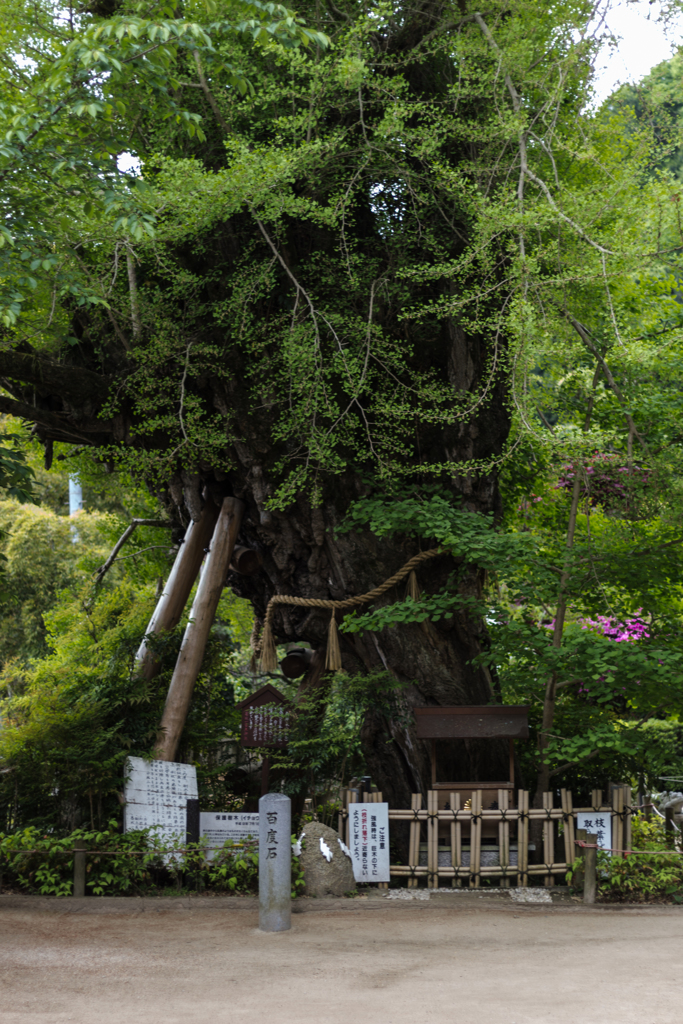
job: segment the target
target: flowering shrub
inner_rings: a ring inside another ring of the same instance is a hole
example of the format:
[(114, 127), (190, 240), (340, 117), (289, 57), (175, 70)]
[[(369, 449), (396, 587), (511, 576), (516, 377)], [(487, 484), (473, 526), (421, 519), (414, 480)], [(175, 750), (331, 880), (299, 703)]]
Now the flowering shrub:
[[(626, 466), (621, 465), (622, 455), (596, 454), (593, 460), (581, 468), (585, 477), (581, 487), (582, 498), (589, 499), (592, 504), (602, 505), (605, 510), (617, 510), (627, 512), (631, 510), (634, 489), (647, 487), (652, 472), (637, 465)], [(569, 490), (573, 489), (576, 471), (580, 468), (576, 463), (568, 463), (561, 466), (555, 488)]]

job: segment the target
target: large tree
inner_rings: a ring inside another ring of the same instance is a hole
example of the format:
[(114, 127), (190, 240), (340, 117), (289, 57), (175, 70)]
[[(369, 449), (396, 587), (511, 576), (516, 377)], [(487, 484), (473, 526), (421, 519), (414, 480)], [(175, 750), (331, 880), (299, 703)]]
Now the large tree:
[[(419, 532), (337, 531), (353, 501), (370, 495), (419, 497), (437, 486), (467, 513), (499, 513), (497, 474), (505, 453), (514, 402), (524, 391), (525, 343), (545, 331), (569, 331), (601, 280), (623, 270), (635, 228), (623, 215), (623, 203), (641, 184), (604, 155), (604, 135), (584, 112), (595, 41), (585, 34), (591, 5), (568, 0), (548, 10), (522, 0), (491, 4), (481, 14), (466, 0), (385, 6), (348, 0), (301, 6), (301, 21), (276, 5), (222, 2), (171, 7), (93, 2), (77, 11), (5, 3), (2, 161), (4, 318), (0, 410), (32, 420), (49, 464), (55, 443), (134, 470), (160, 497), (181, 527), (198, 516), (204, 499), (232, 494), (247, 503), (240, 539), (263, 554), (262, 573), (229, 581), (262, 618), (272, 594), (339, 599), (366, 592), (390, 576), (420, 548)], [(477, 658), (487, 642), (484, 620), (463, 601), (459, 609), (433, 623), (341, 635), (343, 667), (361, 675), (382, 668), (406, 683), (405, 704), (479, 704), (496, 699), (495, 679)], [(377, 712), (367, 717), (363, 740), (368, 765), (389, 798), (401, 804), (428, 783), (428, 753), (404, 718), (389, 723)], [(456, 544), (418, 574), (426, 592), (440, 591), (452, 576), (463, 599), (481, 594), (482, 571)], [(277, 640), (325, 644), (327, 615), (279, 605), (273, 622)], [(504, 762), (483, 764), (475, 747), (460, 753), (460, 777), (505, 776)], [(123, 153), (139, 162), (129, 173), (116, 168)]]

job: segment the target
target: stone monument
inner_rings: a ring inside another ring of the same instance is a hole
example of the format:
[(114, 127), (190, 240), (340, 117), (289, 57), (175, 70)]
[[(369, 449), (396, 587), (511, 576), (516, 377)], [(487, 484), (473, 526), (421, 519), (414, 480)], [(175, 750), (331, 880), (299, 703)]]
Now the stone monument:
[(291, 804), (290, 797), (277, 793), (269, 793), (259, 799), (259, 930), (270, 932), (289, 930), (291, 926)]

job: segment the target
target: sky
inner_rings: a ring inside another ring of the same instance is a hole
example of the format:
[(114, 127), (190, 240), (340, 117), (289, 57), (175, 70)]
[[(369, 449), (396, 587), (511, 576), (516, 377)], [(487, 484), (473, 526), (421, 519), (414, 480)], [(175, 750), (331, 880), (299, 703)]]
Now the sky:
[(619, 83), (639, 81), (657, 64), (671, 57), (676, 48), (683, 43), (683, 19), (679, 18), (666, 28), (655, 20), (660, 11), (660, 4), (643, 0), (633, 3), (615, 1), (607, 18), (607, 25), (614, 34), (621, 37), (617, 50), (605, 50), (597, 67), (597, 99), (599, 103), (612, 92)]

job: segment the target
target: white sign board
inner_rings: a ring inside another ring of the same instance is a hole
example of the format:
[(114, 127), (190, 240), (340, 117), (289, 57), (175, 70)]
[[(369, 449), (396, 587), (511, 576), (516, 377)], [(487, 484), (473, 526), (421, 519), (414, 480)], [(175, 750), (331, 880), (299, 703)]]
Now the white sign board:
[(238, 843), (250, 838), (256, 841), (257, 847), (259, 836), (259, 814), (244, 812), (200, 812), (200, 839), (207, 839), (207, 859), (212, 860), (215, 850), (220, 849), (227, 840)]
[(587, 833), (593, 834), (597, 834), (597, 843), (598, 847), (607, 850), (611, 849), (611, 815), (609, 811), (594, 811), (590, 812), (577, 812), (577, 829), (585, 829)]
[(390, 877), (389, 834), (388, 803), (349, 803), (350, 846), (355, 882), (388, 882)]
[(162, 842), (179, 842), (184, 845), (186, 834), (186, 811), (187, 799), (198, 799), (196, 768), (191, 765), (156, 760), (150, 761), (137, 757), (130, 757), (126, 759), (124, 790), (125, 802), (124, 811), (124, 831), (156, 827), (156, 833)]

